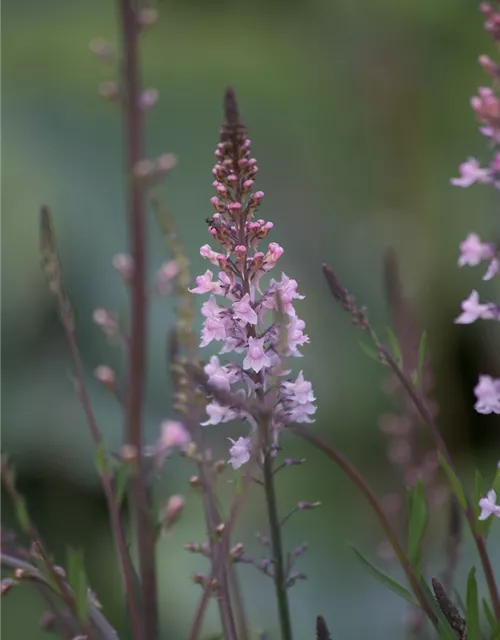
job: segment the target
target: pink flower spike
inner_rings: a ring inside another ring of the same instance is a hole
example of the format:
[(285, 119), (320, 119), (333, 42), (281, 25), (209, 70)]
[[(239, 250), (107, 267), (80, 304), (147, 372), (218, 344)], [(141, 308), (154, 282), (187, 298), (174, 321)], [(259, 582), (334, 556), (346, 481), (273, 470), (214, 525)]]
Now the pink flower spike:
[(249, 337), (248, 342), (249, 342), (247, 354), (243, 362), (243, 367), (245, 370), (252, 369), (258, 373), (265, 367), (270, 367), (272, 363), (270, 358), (266, 354), (263, 347), (264, 338), (259, 338)]
[(455, 323), (460, 324), (469, 324), (474, 322), (478, 319), (492, 319), (494, 316), (493, 310), (491, 304), (479, 304), (479, 295), (477, 291), (473, 290), (468, 299), (464, 300), (461, 304), (462, 310), (462, 314), (455, 319)]
[(493, 249), (491, 244), (481, 242), (481, 241), (478, 235), (474, 233), (470, 233), (464, 241), (460, 245), (460, 256), (458, 262), (459, 267), (466, 265), (471, 266), (477, 266), (481, 261), (489, 259), (493, 257)]
[(459, 167), (460, 178), (451, 178), (451, 184), (465, 188), (470, 186), (476, 182), (482, 183), (486, 183), (491, 181), (490, 173), (489, 169), (481, 169), (477, 160), (473, 158), (469, 158), (466, 162), (462, 163)]
[(477, 412), (483, 414), (489, 414), (491, 413), (500, 414), (500, 379), (495, 379), (487, 375), (480, 375), (479, 381), (474, 390), (477, 400), (474, 407)]
[(258, 321), (258, 318), (256, 313), (252, 307), (250, 301), (250, 297), (248, 293), (242, 297), (240, 301), (233, 303), (234, 317), (245, 322), (246, 324), (256, 325)]
[(481, 508), (481, 512), (478, 518), (480, 520), (485, 520), (492, 515), (500, 517), (500, 507), (496, 503), (497, 496), (495, 491), (492, 489), (487, 493), (487, 497), (479, 499), (479, 507)]
[(251, 446), (252, 443), (250, 438), (241, 437), (236, 441), (230, 438), (228, 438), (232, 444), (230, 448), (230, 453), (231, 457), (229, 462), (235, 470), (239, 468), (244, 464), (248, 462), (250, 458)]

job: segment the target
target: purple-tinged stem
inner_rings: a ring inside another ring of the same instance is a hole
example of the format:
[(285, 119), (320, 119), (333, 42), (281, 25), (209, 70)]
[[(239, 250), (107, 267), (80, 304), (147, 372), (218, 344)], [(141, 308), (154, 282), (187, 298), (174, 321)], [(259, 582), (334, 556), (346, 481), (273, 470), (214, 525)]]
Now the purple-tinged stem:
[(139, 24), (137, 18), (137, 4), (132, 0), (119, 0), (119, 10), (123, 44), (122, 86), (126, 151), (126, 172), (128, 183), (128, 196), (130, 251), (133, 260), (134, 268), (131, 284), (131, 329), (129, 346), (128, 375), (125, 422), (125, 442), (136, 449), (138, 455), (137, 468), (131, 482), (131, 508), (136, 519), (140, 578), (142, 594), (142, 610), (144, 629), (144, 640), (156, 640), (158, 636), (158, 617), (155, 548), (155, 530), (150, 511), (150, 502), (142, 453), (143, 437), (142, 410), (145, 382), (146, 354), (147, 302), (146, 273), (146, 224), (143, 191), (140, 181), (134, 177), (134, 169), (143, 156), (143, 120), (139, 105), (140, 91), (140, 76), (138, 56)]
[[(130, 557), (127, 549), (123, 525), (120, 517), (119, 508), (114, 492), (112, 478), (108, 470), (104, 468), (101, 473), (101, 480), (108, 508), (112, 532), (115, 543), (132, 631), (134, 640), (142, 640), (142, 629), (134, 593), (133, 575)], [(91, 405), (90, 398), (85, 381), (83, 366), (76, 338), (71, 309), (67, 302), (60, 300), (60, 304), (67, 304), (61, 311), (61, 319), (72, 358), (78, 391), (78, 396), (85, 414), (96, 450), (104, 445), (102, 435), (98, 425)]]

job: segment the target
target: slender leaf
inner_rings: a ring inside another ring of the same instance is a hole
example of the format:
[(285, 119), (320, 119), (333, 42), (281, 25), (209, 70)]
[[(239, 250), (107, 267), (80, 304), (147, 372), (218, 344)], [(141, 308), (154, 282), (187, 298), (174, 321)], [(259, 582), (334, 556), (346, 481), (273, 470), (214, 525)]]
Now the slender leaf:
[(399, 342), (397, 337), (393, 331), (387, 326), (387, 331), (392, 352), (392, 354), (395, 359), (402, 368), (403, 365), (403, 359)]
[(377, 351), (365, 343), (361, 341), (360, 340), (359, 344), (364, 353), (369, 357), (379, 362), (380, 362), (380, 359), (378, 354)]
[(419, 606), (417, 601), (413, 594), (403, 586), (396, 581), (396, 580), (384, 573), (376, 567), (352, 545), (351, 546), (356, 556), (367, 571), (386, 587), (414, 606)]
[(463, 488), (461, 483), (454, 471), (450, 466), (444, 456), (438, 451), (438, 456), (440, 464), (442, 468), (446, 474), (450, 483), (452, 489), (462, 509), (467, 509), (467, 502)]
[(132, 471), (130, 463), (125, 461), (120, 464), (115, 473), (114, 483), (114, 487), (115, 499), (118, 506), (121, 506), (125, 495), (129, 480), (131, 476)]
[(83, 621), (88, 620), (89, 614), (88, 585), (84, 562), (84, 554), (82, 549), (76, 549), (68, 548), (67, 553), (67, 570), (68, 582), (74, 593), (78, 618)]
[(30, 529), (30, 519), (26, 501), (23, 496), (18, 496), (15, 501), (14, 504), (16, 515), (20, 527), (23, 533), (28, 533)]
[(419, 565), (421, 548), (428, 522), (428, 511), (423, 484), (420, 479), (414, 489), (408, 489), (408, 502), (409, 512), (408, 535), (408, 553), (411, 564), (416, 567)]
[(466, 605), (467, 640), (480, 640), (480, 627), (479, 616), (478, 591), (475, 573), (476, 572), (475, 567), (472, 567), (469, 573), (467, 582)]
[(484, 597), (482, 600), (483, 610), (494, 635), (495, 638), (500, 636), (500, 622), (496, 620), (495, 616), (492, 611), (486, 599)]
[(421, 337), (418, 350), (418, 362), (417, 369), (412, 376), (412, 380), (416, 387), (420, 386), (422, 379), (427, 349), (427, 333), (428, 332), (424, 331)]
[(100, 476), (104, 474), (108, 472), (108, 456), (105, 443), (101, 442), (95, 449), (95, 463)]

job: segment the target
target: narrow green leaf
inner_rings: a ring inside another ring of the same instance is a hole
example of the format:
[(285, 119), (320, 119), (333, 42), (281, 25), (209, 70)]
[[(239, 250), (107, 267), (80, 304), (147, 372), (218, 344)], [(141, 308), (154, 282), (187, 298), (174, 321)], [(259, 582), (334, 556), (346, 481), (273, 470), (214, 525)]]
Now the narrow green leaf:
[(475, 567), (472, 567), (469, 573), (467, 582), (466, 605), (467, 640), (480, 640), (480, 635), (479, 609), (478, 600), (478, 591), (475, 573)]
[(126, 461), (120, 463), (115, 473), (114, 483), (114, 487), (115, 499), (118, 506), (121, 506), (125, 495), (129, 480), (131, 476), (131, 465)]
[(88, 585), (84, 562), (84, 553), (82, 549), (78, 549), (67, 548), (67, 570), (68, 582), (74, 593), (75, 600), (78, 618), (83, 621), (88, 620), (89, 614)]
[(14, 503), (15, 510), (17, 519), (20, 527), (23, 532), (27, 534), (30, 529), (30, 519), (26, 501), (23, 496), (18, 496)]
[(105, 443), (101, 442), (95, 449), (95, 463), (100, 476), (104, 474), (108, 472), (108, 457)]
[(408, 504), (409, 508), (408, 537), (407, 543), (408, 547), (408, 553), (411, 564), (416, 567), (419, 566), (422, 542), (424, 537), (428, 522), (428, 512), (423, 484), (419, 479), (414, 489), (408, 489)]
[(425, 362), (427, 351), (427, 333), (428, 332), (424, 331), (421, 337), (418, 350), (418, 360), (417, 371), (415, 372), (415, 376), (412, 376), (415, 386), (420, 386), (422, 379)]
[(452, 489), (462, 509), (467, 509), (467, 501), (463, 489), (462, 485), (460, 481), (456, 475), (454, 471), (450, 466), (447, 461), (444, 457), (441, 452), (438, 452), (438, 456), (440, 464), (442, 468), (446, 474), (450, 483)]
[(350, 545), (358, 559), (367, 571), (386, 587), (414, 606), (419, 606), (415, 596), (408, 590), (394, 579), (381, 571), (376, 567), (352, 545)]
[(387, 331), (392, 352), (392, 354), (395, 359), (402, 368), (403, 365), (403, 359), (398, 339), (394, 332), (387, 326)]
[(364, 353), (369, 357), (379, 362), (380, 362), (380, 359), (378, 354), (377, 351), (365, 343), (361, 341), (360, 340), (359, 344)]
[(483, 609), (486, 619), (487, 619), (493, 633), (493, 638), (495, 639), (500, 637), (500, 621), (497, 620), (486, 599), (482, 597), (482, 603)]

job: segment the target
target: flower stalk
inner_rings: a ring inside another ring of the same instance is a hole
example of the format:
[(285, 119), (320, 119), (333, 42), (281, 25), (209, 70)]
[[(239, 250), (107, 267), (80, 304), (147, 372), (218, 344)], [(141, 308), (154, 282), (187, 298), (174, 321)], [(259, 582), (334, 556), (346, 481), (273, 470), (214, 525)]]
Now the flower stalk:
[(136, 449), (138, 456), (131, 482), (131, 507), (136, 525), (144, 634), (144, 640), (158, 640), (158, 616), (155, 547), (156, 538), (144, 459), (142, 454), (143, 446), (143, 434), (142, 411), (145, 382), (147, 326), (146, 249), (146, 219), (144, 202), (143, 183), (137, 176), (136, 170), (143, 157), (143, 115), (140, 102), (141, 92), (138, 47), (140, 28), (137, 3), (132, 0), (119, 0), (119, 22), (121, 29), (123, 58), (122, 69), (123, 116), (126, 153), (126, 173), (128, 184), (128, 198), (130, 253), (134, 267), (130, 280), (131, 331), (128, 350), (128, 374), (125, 417), (125, 443)]

